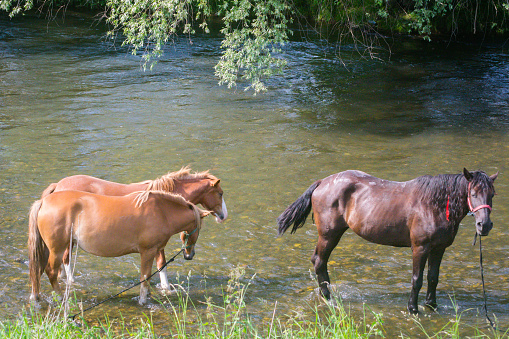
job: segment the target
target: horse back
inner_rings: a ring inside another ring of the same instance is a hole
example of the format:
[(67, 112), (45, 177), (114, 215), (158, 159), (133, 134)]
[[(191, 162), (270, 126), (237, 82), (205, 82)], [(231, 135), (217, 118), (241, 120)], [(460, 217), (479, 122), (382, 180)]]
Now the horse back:
[(412, 211), (414, 204), (412, 200), (412, 184), (408, 182), (397, 182), (385, 180), (372, 176), (360, 171), (346, 171), (329, 176), (322, 180), (321, 184), (314, 192), (312, 198), (315, 219), (320, 217), (319, 223), (341, 228), (348, 227), (360, 236), (369, 241), (376, 243), (400, 247), (406, 247), (411, 245), (411, 228), (413, 216)]
[(116, 196), (126, 195), (133, 192), (145, 189), (148, 183), (144, 182), (127, 185), (105, 180), (91, 176), (85, 175), (74, 175), (61, 179), (56, 185), (53, 191), (55, 192), (69, 190), (80, 191), (103, 195)]

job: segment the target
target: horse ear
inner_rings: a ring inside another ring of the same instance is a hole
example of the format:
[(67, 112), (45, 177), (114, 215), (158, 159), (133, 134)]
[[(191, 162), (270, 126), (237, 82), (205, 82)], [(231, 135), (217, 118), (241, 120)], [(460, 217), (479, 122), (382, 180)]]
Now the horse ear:
[(203, 218), (211, 214), (212, 212), (213, 211), (204, 210), (200, 210), (200, 218)]
[(497, 173), (493, 174), (495, 175), (490, 176), (490, 178), (492, 181), (496, 181), (495, 180), (498, 176), (499, 172), (497, 170)]
[(217, 187), (219, 185), (220, 181), (220, 179), (215, 178), (213, 179), (212, 179), (211, 183), (213, 187)]
[(465, 167), (463, 170), (463, 173), (465, 177), (468, 180), (466, 181), (471, 181), (473, 178), (473, 176), (471, 172), (469, 172)]

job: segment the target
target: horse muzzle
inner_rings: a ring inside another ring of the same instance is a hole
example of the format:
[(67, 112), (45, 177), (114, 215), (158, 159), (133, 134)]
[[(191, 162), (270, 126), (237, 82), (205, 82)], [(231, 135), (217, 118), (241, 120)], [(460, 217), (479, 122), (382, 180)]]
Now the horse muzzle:
[(221, 223), (226, 219), (226, 216), (222, 213), (214, 213), (216, 221), (216, 222)]
[(483, 236), (487, 236), (493, 227), (493, 223), (488, 218), (488, 221), (482, 222), (480, 222), (480, 221), (476, 223), (476, 231), (478, 235)]
[(216, 212), (215, 210), (213, 213), (216, 218), (216, 222), (221, 223), (228, 217), (228, 212), (223, 198), (222, 203), (221, 210)]
[(187, 251), (184, 251), (183, 254), (185, 260), (192, 260), (195, 254), (195, 252), (194, 247), (190, 252), (188, 255)]

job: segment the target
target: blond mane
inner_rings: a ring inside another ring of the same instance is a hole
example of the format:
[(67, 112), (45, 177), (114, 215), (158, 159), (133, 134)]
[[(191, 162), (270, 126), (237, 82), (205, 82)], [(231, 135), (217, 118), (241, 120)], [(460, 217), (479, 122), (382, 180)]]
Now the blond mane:
[(161, 191), (170, 192), (174, 191), (175, 187), (175, 181), (180, 180), (185, 180), (214, 179), (216, 178), (207, 171), (191, 173), (191, 170), (189, 166), (186, 166), (175, 172), (170, 172), (154, 180), (147, 181), (148, 185), (145, 191)]
[(182, 205), (193, 205), (183, 197), (181, 195), (159, 190), (154, 190), (150, 191), (144, 190), (146, 191), (142, 191), (131, 193), (136, 196), (134, 201), (135, 203), (135, 207), (138, 208), (142, 206), (149, 198), (151, 194), (161, 195), (165, 198), (172, 201)]

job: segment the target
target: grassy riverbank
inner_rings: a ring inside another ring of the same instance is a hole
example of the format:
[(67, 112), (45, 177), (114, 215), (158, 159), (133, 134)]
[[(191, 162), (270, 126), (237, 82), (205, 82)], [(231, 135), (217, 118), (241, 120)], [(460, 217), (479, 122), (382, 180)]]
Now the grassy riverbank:
[[(50, 306), (44, 313), (31, 310), (23, 313), (15, 321), (0, 321), (0, 338), (53, 338), (57, 339), (70, 338), (153, 338), (168, 337), (181, 339), (194, 338), (262, 338), (268, 339), (285, 338), (378, 338), (389, 337), (384, 330), (383, 316), (366, 310), (363, 319), (354, 319), (340, 302), (335, 306), (310, 306), (310, 316), (294, 315), (289, 314), (276, 316), (277, 302), (274, 306), (274, 311), (271, 317), (262, 323), (253, 319), (247, 310), (246, 296), (249, 284), (240, 281), (244, 273), (241, 269), (232, 271), (228, 284), (223, 290), (222, 303), (212, 303), (212, 298), (207, 298), (197, 307), (189, 297), (184, 286), (176, 286), (171, 298), (161, 301), (164, 311), (168, 313), (168, 324), (172, 324), (172, 329), (160, 334), (153, 325), (149, 316), (130, 322), (124, 319), (111, 320), (106, 317), (93, 326), (88, 324), (78, 315), (77, 321), (69, 321), (68, 315), (79, 309), (76, 303), (70, 303), (70, 308)], [(418, 329), (420, 338), (463, 338), (468, 331), (467, 338), (486, 338), (509, 339), (509, 332), (504, 332), (473, 328), (461, 320), (461, 314), (457, 314), (455, 319), (449, 320), (437, 333), (430, 333), (416, 316), (413, 320)], [(398, 338), (412, 338), (402, 330)]]
[[(196, 338), (264, 338), (268, 339), (287, 338), (380, 338), (387, 337), (383, 329), (383, 317), (376, 317), (376, 321), (368, 322), (364, 319), (356, 320), (349, 316), (343, 307), (331, 307), (327, 315), (317, 314), (314, 320), (289, 321), (285, 318), (276, 317), (266, 324), (259, 326), (252, 323), (248, 315), (240, 313), (234, 309), (225, 312), (220, 322), (199, 320), (198, 324), (185, 321), (186, 314), (177, 320), (177, 328), (169, 335), (159, 335), (148, 318), (137, 323), (128, 323), (122, 319), (111, 322), (106, 318), (99, 325), (91, 326), (70, 321), (61, 315), (50, 314), (38, 315), (31, 312), (21, 315), (17, 321), (6, 321), (0, 322), (0, 338), (46, 338), (50, 339), (79, 338), (151, 338), (169, 337), (181, 339)], [(417, 319), (416, 321), (422, 328), (421, 338), (465, 338), (460, 329), (468, 325), (462, 323), (460, 318), (450, 322), (437, 333), (428, 333)], [(472, 329), (471, 334), (467, 338), (509, 338), (508, 333), (495, 332), (476, 329)], [(411, 338), (402, 333), (400, 338)]]

